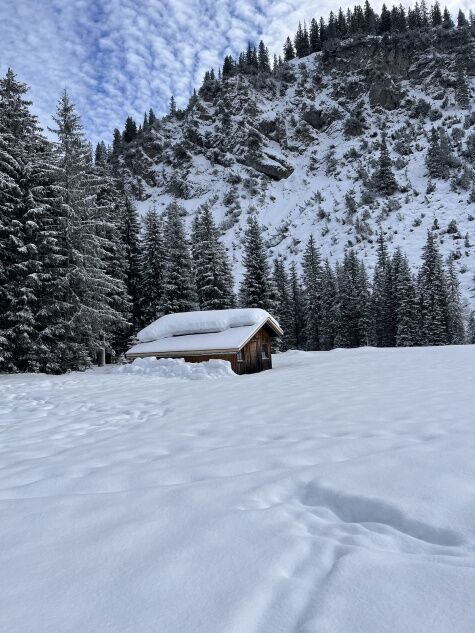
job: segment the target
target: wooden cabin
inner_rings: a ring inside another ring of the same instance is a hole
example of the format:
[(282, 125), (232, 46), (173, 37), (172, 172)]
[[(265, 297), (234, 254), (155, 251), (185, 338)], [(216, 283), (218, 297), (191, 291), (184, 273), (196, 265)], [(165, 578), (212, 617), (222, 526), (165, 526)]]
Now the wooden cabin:
[(127, 359), (151, 357), (162, 358), (182, 358), (188, 362), (203, 362), (212, 359), (220, 359), (229, 361), (234, 372), (238, 374), (248, 374), (258, 372), (272, 368), (272, 340), (284, 334), (277, 322), (266, 310), (254, 309), (239, 309), (204, 311), (174, 314), (163, 316), (138, 334), (139, 343), (126, 352)]

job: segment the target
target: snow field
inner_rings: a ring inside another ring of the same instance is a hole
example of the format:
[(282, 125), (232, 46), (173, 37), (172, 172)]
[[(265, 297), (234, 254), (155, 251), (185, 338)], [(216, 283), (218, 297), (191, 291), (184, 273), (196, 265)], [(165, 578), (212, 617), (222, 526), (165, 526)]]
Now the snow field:
[(154, 372), (133, 373), (104, 369), (58, 377), (26, 375), (0, 377), (0, 630), (10, 633), (63, 632), (272, 633), (472, 633), (475, 616), (475, 461), (472, 453), (475, 442), (475, 346), (437, 348), (336, 350), (324, 353), (287, 352), (274, 358), (274, 370), (250, 376), (184, 382), (183, 375), (167, 378)]

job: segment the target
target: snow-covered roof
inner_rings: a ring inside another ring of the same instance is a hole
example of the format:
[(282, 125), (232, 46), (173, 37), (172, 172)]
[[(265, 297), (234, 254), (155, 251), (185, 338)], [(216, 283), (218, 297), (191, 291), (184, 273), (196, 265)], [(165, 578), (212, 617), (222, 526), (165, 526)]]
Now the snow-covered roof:
[(137, 336), (139, 343), (127, 351), (126, 356), (132, 356), (148, 354), (176, 354), (184, 352), (202, 352), (237, 351), (243, 347), (264, 324), (268, 324), (276, 335), (281, 335), (282, 331), (278, 323), (267, 311), (256, 308), (251, 308), (178, 313), (162, 317), (139, 332)]

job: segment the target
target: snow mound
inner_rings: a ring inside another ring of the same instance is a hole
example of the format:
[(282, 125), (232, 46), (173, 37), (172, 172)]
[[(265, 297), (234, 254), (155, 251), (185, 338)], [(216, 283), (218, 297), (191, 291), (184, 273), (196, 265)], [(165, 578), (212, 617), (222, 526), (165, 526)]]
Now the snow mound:
[(166, 378), (179, 378), (185, 380), (198, 380), (219, 378), (225, 376), (235, 376), (228, 361), (216, 359), (212, 359), (208, 361), (199, 363), (190, 363), (180, 358), (175, 359), (167, 358), (141, 358), (133, 361), (132, 363), (118, 367), (117, 372), (138, 375), (154, 375)]
[(255, 308), (218, 310), (187, 312), (165, 315), (140, 331), (137, 336), (138, 340), (143, 343), (174, 336), (181, 336), (189, 334), (220, 332), (230, 328), (248, 326), (264, 322), (272, 316), (263, 309)]

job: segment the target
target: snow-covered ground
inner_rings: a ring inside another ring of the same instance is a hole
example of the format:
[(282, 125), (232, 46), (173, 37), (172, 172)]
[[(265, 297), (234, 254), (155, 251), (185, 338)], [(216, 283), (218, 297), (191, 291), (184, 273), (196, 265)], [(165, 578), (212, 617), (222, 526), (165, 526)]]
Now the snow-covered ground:
[(359, 349), (321, 353), (289, 352), (275, 358), (275, 370), (251, 376), (219, 376), (212, 380), (184, 380), (185, 374), (129, 372), (106, 369), (58, 377), (25, 375), (0, 377), (0, 631), (14, 633), (474, 633), (475, 618), (475, 346), (424, 349), (392, 350)]

